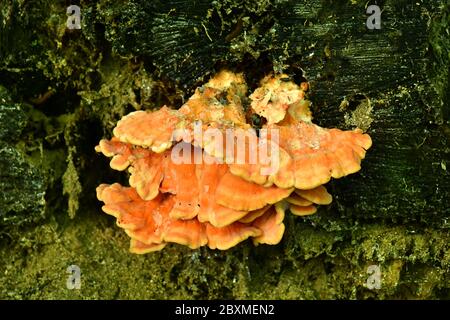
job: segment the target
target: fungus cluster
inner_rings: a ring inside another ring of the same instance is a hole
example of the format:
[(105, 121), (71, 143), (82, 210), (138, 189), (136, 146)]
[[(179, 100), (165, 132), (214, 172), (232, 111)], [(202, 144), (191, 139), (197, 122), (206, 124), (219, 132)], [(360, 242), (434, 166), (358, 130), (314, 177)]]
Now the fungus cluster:
[[(358, 129), (348, 131), (325, 129), (313, 124), (308, 102), (305, 98), (306, 83), (297, 85), (285, 75), (267, 76), (249, 97), (250, 110), (245, 110), (247, 87), (242, 74), (222, 71), (201, 87), (197, 88), (193, 96), (177, 110), (165, 106), (156, 111), (138, 111), (128, 114), (119, 121), (110, 140), (102, 139), (95, 150), (111, 158), (110, 167), (118, 171), (129, 170), (129, 188), (116, 183), (111, 185), (103, 184), (97, 188), (97, 198), (104, 202), (103, 211), (116, 217), (118, 226), (124, 229), (131, 239), (130, 252), (143, 253), (160, 250), (169, 243), (178, 243), (194, 249), (206, 245), (212, 249), (226, 250), (251, 237), (254, 244), (278, 244), (285, 230), (283, 222), (286, 210), (300, 217), (316, 213), (316, 205), (328, 205), (333, 199), (324, 186), (331, 178), (339, 178), (358, 171), (366, 151), (371, 145), (371, 138)], [(247, 120), (254, 112), (266, 120), (260, 131), (254, 130)]]

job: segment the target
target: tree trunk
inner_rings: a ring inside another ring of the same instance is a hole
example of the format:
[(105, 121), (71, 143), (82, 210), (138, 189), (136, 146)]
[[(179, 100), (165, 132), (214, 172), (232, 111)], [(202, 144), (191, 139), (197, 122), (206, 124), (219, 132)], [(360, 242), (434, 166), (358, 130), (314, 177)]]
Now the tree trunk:
[[(0, 207), (0, 266), (12, 271), (0, 274), (0, 298), (129, 298), (356, 298), (450, 298), (450, 30), (450, 4), (446, 1), (377, 1), (381, 11), (379, 28), (372, 29), (374, 16), (366, 12), (366, 1), (305, 0), (149, 1), (81, 1), (81, 29), (68, 29), (65, 3), (42, 0), (27, 2), (0, 0)], [(307, 80), (310, 85), (309, 98), (313, 103), (314, 122), (324, 127), (362, 128), (372, 137), (373, 143), (359, 173), (329, 183), (329, 190), (334, 196), (334, 202), (309, 218), (287, 217), (284, 239), (279, 245), (254, 247), (247, 242), (225, 252), (203, 249), (194, 251), (175, 245), (140, 259), (126, 252), (127, 240), (109, 217), (103, 215), (95, 196), (95, 188), (100, 182), (125, 181), (127, 176), (112, 172), (106, 161), (95, 154), (94, 146), (103, 137), (110, 137), (112, 128), (121, 116), (136, 109), (155, 109), (166, 103), (178, 108), (195, 88), (222, 67), (244, 72), (252, 91), (262, 76), (271, 71), (288, 73), (295, 80)], [(57, 283), (73, 260), (83, 268), (82, 272), (89, 281), (82, 293), (59, 288)], [(381, 285), (376, 289), (370, 282), (374, 268), (381, 271)], [(51, 284), (42, 287), (39, 293), (32, 290), (39, 281)], [(27, 261), (24, 273), (15, 268), (18, 262)]]

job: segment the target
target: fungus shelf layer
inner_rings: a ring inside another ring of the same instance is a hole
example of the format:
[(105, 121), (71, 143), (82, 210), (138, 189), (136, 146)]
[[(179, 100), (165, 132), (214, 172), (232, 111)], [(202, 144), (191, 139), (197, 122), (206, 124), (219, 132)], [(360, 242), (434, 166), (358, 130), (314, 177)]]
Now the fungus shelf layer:
[(111, 185), (102, 184), (97, 189), (97, 198), (104, 202), (103, 211), (117, 218), (117, 223), (131, 238), (131, 252), (144, 253), (160, 250), (168, 243), (178, 243), (194, 249), (205, 245), (212, 249), (226, 250), (251, 237), (254, 244), (276, 244), (281, 241), (285, 228), (283, 221), (287, 210), (298, 216), (315, 214), (317, 205), (329, 205), (333, 199), (323, 185), (332, 178), (339, 178), (358, 171), (367, 149), (371, 147), (371, 138), (358, 129), (347, 131), (321, 128), (311, 122), (312, 117), (306, 97), (307, 83), (297, 84), (286, 79), (285, 75), (270, 75), (261, 80), (261, 86), (250, 95), (251, 112), (266, 118), (267, 122), (258, 133), (247, 123), (243, 101), (248, 90), (242, 75), (223, 70), (196, 91), (194, 95), (177, 110), (165, 106), (155, 112), (139, 111), (131, 113), (117, 123), (112, 140), (101, 140), (95, 150), (111, 158), (110, 167), (118, 171), (129, 170), (129, 188), (116, 183)]

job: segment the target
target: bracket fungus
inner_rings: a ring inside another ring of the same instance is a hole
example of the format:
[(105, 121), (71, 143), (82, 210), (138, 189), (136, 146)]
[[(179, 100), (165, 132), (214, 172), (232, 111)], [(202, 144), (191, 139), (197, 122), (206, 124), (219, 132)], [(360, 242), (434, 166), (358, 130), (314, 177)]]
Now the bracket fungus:
[(265, 118), (267, 123), (257, 133), (247, 121), (244, 105), (247, 88), (243, 75), (224, 70), (196, 90), (193, 96), (177, 110), (165, 106), (155, 111), (137, 111), (123, 117), (118, 123), (110, 140), (102, 139), (95, 150), (111, 158), (110, 167), (118, 171), (129, 170), (129, 188), (115, 183), (111, 185), (102, 184), (97, 189), (97, 198), (104, 202), (103, 211), (115, 217), (118, 225), (131, 237), (130, 252), (143, 253), (160, 250), (168, 243), (178, 243), (194, 249), (205, 245), (212, 249), (226, 250), (249, 238), (256, 244), (276, 244), (281, 241), (285, 228), (283, 222), (286, 210), (299, 217), (316, 213), (316, 205), (331, 204), (332, 198), (323, 185), (332, 178), (339, 178), (360, 170), (360, 164), (371, 144), (371, 138), (358, 129), (351, 131), (321, 128), (311, 122), (312, 116), (305, 96), (308, 86), (305, 82), (298, 86), (284, 75), (268, 75), (250, 96), (251, 111)]

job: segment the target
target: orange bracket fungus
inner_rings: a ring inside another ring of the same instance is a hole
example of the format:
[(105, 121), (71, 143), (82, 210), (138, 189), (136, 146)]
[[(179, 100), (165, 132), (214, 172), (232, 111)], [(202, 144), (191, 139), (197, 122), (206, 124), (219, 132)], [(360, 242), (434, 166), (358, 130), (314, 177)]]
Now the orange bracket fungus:
[[(360, 164), (371, 144), (371, 138), (359, 129), (348, 131), (321, 128), (313, 123), (308, 100), (304, 97), (309, 85), (305, 83), (298, 85), (288, 79), (286, 75), (269, 75), (262, 80), (260, 86), (249, 97), (251, 111), (244, 107), (247, 88), (243, 75), (224, 70), (196, 90), (192, 97), (178, 110), (165, 106), (156, 111), (137, 111), (123, 117), (118, 123), (110, 140), (102, 139), (95, 150), (111, 158), (110, 167), (118, 171), (129, 170), (129, 186), (101, 184), (97, 189), (97, 198), (104, 203), (103, 211), (115, 217), (118, 226), (124, 229), (131, 239), (130, 252), (143, 253), (161, 250), (169, 243), (178, 243), (193, 249), (206, 246), (212, 249), (226, 250), (249, 238), (256, 244), (276, 244), (281, 241), (285, 228), (283, 222), (286, 211), (299, 216), (315, 214), (317, 205), (329, 205), (333, 199), (324, 186), (332, 178), (339, 178), (360, 170)], [(267, 120), (258, 133), (245, 119), (254, 112)]]

